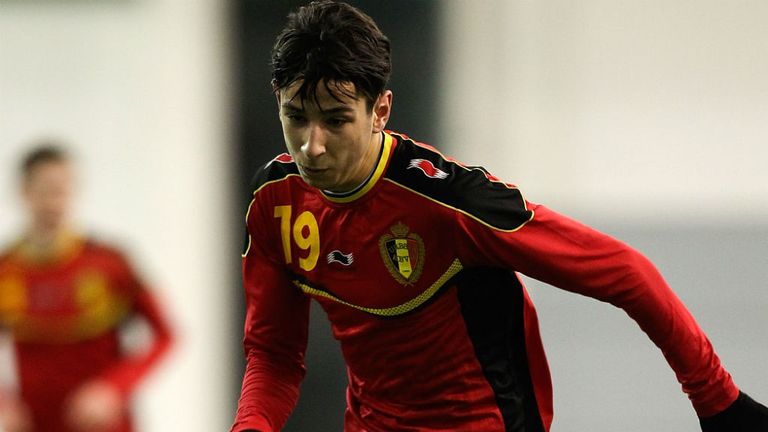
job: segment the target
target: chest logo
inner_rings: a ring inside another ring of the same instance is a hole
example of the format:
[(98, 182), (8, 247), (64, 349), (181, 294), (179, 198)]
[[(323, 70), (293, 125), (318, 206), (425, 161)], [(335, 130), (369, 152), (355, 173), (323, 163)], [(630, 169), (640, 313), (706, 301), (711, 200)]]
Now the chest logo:
[(334, 263), (338, 263), (345, 266), (350, 266), (353, 262), (353, 255), (351, 252), (347, 254), (342, 253), (340, 250), (334, 250), (327, 255), (327, 260), (328, 264)]
[(425, 251), (424, 242), (418, 234), (413, 233), (409, 233), (409, 228), (401, 222), (399, 222), (390, 228), (390, 233), (384, 234), (379, 240), (379, 247), (381, 255), (385, 265), (393, 277), (400, 283), (404, 285), (412, 285), (417, 282), (423, 270), (425, 255)]
[(424, 159), (413, 159), (409, 161), (408, 169), (415, 168), (420, 170), (427, 176), (431, 178), (444, 179), (448, 177), (448, 173), (434, 166), (434, 165), (431, 161)]

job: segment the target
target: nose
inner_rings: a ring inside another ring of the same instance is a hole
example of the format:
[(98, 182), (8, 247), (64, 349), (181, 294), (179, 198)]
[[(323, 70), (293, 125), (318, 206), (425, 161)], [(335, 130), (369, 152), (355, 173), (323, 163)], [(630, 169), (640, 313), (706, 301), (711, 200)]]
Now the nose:
[(308, 134), (300, 150), (308, 157), (313, 158), (317, 158), (326, 152), (326, 131), (319, 125), (311, 125), (308, 130)]

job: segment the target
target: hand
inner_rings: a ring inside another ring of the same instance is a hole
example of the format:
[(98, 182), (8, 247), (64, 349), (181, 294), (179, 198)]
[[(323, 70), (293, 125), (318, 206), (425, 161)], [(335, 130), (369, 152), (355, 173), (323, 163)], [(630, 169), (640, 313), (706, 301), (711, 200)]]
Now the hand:
[(0, 410), (0, 430), (7, 432), (31, 432), (33, 429), (32, 419), (28, 408), (24, 402), (16, 398), (10, 398), (3, 401)]
[(720, 413), (713, 416), (699, 419), (701, 427), (703, 432), (761, 432), (768, 431), (768, 408), (750, 398), (747, 394), (740, 392), (739, 396), (733, 404)]
[(66, 420), (72, 429), (79, 432), (108, 432), (116, 429), (124, 414), (124, 406), (122, 398), (118, 390), (112, 385), (103, 381), (95, 381), (86, 384), (75, 391), (69, 400), (66, 412)]

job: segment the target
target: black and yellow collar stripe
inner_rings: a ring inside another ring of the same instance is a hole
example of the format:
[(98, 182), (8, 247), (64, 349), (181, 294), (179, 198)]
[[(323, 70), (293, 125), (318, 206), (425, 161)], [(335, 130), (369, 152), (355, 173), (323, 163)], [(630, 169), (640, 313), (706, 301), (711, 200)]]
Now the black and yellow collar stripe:
[(330, 201), (338, 203), (348, 203), (357, 200), (363, 196), (374, 187), (383, 174), (387, 166), (390, 156), (393, 143), (393, 138), (388, 133), (382, 132), (384, 136), (382, 147), (381, 155), (373, 173), (362, 187), (350, 195), (338, 197), (322, 193)]

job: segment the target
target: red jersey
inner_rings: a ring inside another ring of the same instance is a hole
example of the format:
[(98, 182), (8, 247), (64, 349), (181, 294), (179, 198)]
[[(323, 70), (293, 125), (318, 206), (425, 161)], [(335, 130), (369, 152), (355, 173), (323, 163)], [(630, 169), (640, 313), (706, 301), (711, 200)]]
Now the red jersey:
[[(23, 242), (0, 258), (0, 323), (12, 333), (15, 347), (20, 395), (31, 411), (36, 431), (68, 431), (64, 418), (66, 401), (79, 387), (93, 380), (106, 380), (115, 386), (125, 398), (138, 381), (158, 359), (171, 343), (169, 328), (155, 301), (120, 253), (113, 249), (86, 239), (69, 237), (53, 257), (42, 260), (29, 254)], [(126, 357), (120, 347), (118, 335), (119, 326), (136, 313), (149, 321), (155, 335), (152, 347), (139, 357)], [(131, 430), (130, 418), (126, 415), (116, 432), (127, 432)]]
[(549, 431), (553, 416), (551, 383), (534, 308), (517, 274), (522, 273), (561, 288), (605, 301), (624, 309), (662, 351), (699, 415), (712, 415), (726, 408), (738, 396), (738, 389), (720, 363), (708, 339), (648, 259), (625, 244), (537, 204), (526, 201), (516, 187), (498, 180), (480, 167), (466, 166), (402, 135), (390, 132), (384, 134), (382, 154), (369, 181), (347, 196), (329, 194), (305, 184), (289, 154), (280, 155), (258, 172), (247, 216), (247, 247), (242, 258), (247, 307), (244, 342), (247, 364), (234, 430), (276, 431), (281, 428), (295, 404), (303, 375), (310, 299), (314, 297), (327, 314), (347, 364), (349, 378), (345, 424), (346, 432), (439, 431)]

